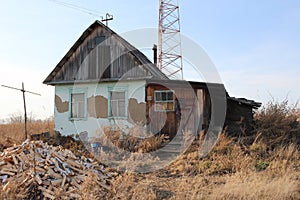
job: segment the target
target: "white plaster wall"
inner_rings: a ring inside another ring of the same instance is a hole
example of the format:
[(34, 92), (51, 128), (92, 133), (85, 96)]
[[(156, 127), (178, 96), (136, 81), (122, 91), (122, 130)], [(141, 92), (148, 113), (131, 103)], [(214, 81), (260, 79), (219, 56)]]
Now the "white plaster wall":
[[(70, 90), (75, 89), (81, 89), (86, 90), (86, 98), (94, 96), (100, 95), (108, 99), (109, 92), (109, 88), (127, 88), (127, 99), (134, 98), (139, 102), (137, 103), (145, 102), (145, 81), (127, 81), (125, 82), (110, 83), (88, 84), (62, 85), (55, 85), (55, 95), (59, 96), (63, 102), (68, 101), (70, 104)], [(125, 119), (119, 119), (115, 121), (107, 118), (101, 118), (97, 119), (92, 117), (87, 116), (86, 120), (77, 120), (69, 121), (70, 112), (70, 108), (68, 112), (59, 113), (55, 105), (54, 107), (55, 121), (55, 130), (59, 132), (63, 135), (78, 134), (84, 131), (88, 131), (89, 137), (94, 137), (97, 129), (106, 126), (113, 126), (118, 125), (131, 127), (132, 125)]]

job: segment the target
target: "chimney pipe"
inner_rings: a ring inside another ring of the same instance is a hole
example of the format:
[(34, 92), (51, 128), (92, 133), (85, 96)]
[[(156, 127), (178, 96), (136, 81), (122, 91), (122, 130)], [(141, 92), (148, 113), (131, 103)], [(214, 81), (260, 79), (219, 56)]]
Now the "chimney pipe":
[(156, 66), (157, 66), (157, 46), (155, 43), (152, 50), (153, 50), (153, 61)]

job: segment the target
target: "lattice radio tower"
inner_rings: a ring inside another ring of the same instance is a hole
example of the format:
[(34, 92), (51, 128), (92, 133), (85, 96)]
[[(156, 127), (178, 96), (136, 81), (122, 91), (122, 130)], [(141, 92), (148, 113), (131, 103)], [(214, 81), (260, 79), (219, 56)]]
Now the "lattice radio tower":
[(183, 79), (183, 70), (182, 51), (181, 47), (180, 24), (180, 18), (179, 11), (178, 0), (159, 0), (159, 30), (158, 61), (158, 65), (159, 69), (165, 73), (169, 78), (174, 79)]

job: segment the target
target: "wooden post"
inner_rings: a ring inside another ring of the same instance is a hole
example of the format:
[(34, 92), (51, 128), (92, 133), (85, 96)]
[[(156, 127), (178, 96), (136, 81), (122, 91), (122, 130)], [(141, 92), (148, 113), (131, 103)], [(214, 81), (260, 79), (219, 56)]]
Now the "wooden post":
[(23, 94), (24, 111), (24, 121), (25, 137), (25, 141), (27, 138), (27, 114), (26, 107), (25, 92), (31, 93), (32, 94), (41, 96), (40, 94), (28, 91), (27, 92), (24, 88), (24, 84), (22, 81), (22, 87), (21, 89), (8, 86), (4, 85), (1, 86), (12, 89), (21, 91)]
[(27, 117), (26, 104), (25, 95), (24, 84), (22, 81), (22, 90), (21, 90), (23, 94), (23, 98), (24, 108), (24, 123), (25, 137), (25, 141), (27, 138)]

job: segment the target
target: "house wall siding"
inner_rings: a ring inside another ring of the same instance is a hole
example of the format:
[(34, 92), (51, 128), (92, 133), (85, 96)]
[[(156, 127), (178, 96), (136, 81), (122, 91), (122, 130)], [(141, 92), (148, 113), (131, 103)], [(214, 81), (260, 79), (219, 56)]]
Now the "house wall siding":
[[(87, 130), (89, 137), (93, 137), (98, 129), (105, 126), (117, 127), (118, 126), (123, 127), (127, 126), (130, 127), (136, 124), (142, 124), (146, 121), (144, 113), (146, 113), (145, 92), (145, 81), (128, 81), (126, 82), (107, 83), (93, 84), (61, 85), (57, 85), (55, 88), (55, 105), (54, 109), (55, 119), (55, 131), (59, 132), (63, 135), (78, 134)], [(121, 90), (126, 91), (126, 100), (127, 117), (123, 118), (119, 118), (109, 117), (109, 91), (116, 91)], [(70, 119), (70, 114), (71, 110), (70, 105), (70, 94), (72, 91), (76, 93), (76, 91), (85, 91), (85, 98), (86, 104), (85, 109), (85, 119)]]
[[(116, 39), (116, 36), (110, 33), (103, 28), (99, 27), (93, 31), (74, 52), (68, 59), (66, 63), (62, 67), (62, 68), (57, 74), (52, 81), (55, 82), (66, 82), (82, 80), (98, 80), (103, 79), (107, 80), (114, 79), (122, 79), (138, 77), (148, 77), (152, 74), (144, 68), (141, 62), (136, 59), (118, 39)], [(97, 37), (104, 37), (106, 38), (101, 44), (97, 44)]]

